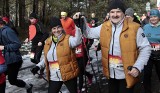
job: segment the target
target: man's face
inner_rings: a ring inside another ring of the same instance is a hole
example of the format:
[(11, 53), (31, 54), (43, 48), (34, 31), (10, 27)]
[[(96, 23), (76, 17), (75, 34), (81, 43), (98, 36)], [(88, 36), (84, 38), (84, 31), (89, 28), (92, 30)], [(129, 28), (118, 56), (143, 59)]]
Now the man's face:
[(31, 24), (35, 24), (37, 21), (37, 19), (33, 18), (28, 19), (30, 20)]
[(156, 16), (150, 16), (150, 23), (154, 25), (155, 25), (159, 22), (159, 18)]
[(113, 22), (115, 24), (119, 23), (124, 17), (125, 16), (123, 12), (119, 9), (112, 9), (109, 13), (111, 22)]

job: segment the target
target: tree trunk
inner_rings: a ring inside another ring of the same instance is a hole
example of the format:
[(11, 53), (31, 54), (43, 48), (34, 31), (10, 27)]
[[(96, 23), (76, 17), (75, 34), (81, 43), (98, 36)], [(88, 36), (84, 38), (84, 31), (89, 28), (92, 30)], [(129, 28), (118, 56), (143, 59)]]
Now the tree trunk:
[(5, 5), (6, 5), (5, 9), (6, 7), (6, 13), (9, 17), (9, 0), (6, 0)]
[(23, 30), (25, 26), (25, 18), (24, 20), (25, 12), (25, 0), (19, 0), (19, 25)]
[(3, 0), (3, 6), (2, 4), (3, 8), (3, 15), (9, 16), (9, 0)]
[(16, 5), (15, 3), (16, 7), (16, 18), (15, 23), (15, 27), (18, 27), (18, 0), (16, 0)]
[(43, 0), (43, 8), (42, 12), (43, 10), (42, 18), (42, 22), (45, 23), (45, 19), (46, 9), (46, 4), (47, 0)]
[(38, 14), (38, 0), (34, 0), (33, 3), (33, 12), (37, 14)]

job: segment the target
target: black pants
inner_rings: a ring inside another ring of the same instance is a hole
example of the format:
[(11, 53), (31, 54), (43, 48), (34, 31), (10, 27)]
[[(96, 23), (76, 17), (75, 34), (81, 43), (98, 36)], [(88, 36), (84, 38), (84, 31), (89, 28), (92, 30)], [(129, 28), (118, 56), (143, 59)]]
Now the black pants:
[(23, 87), (21, 88), (25, 87), (26, 84), (23, 80), (17, 79), (18, 73), (20, 68), (22, 64), (22, 61), (18, 61), (20, 62), (17, 62), (7, 65), (8, 69), (7, 67), (8, 80), (11, 85), (16, 85), (18, 87)]
[(126, 80), (124, 79), (119, 80), (117, 79), (109, 79), (109, 93), (133, 93), (134, 91), (134, 87), (132, 88), (126, 88), (127, 84), (126, 85)]
[(40, 60), (44, 46), (44, 43), (42, 46), (32, 45), (31, 52), (35, 54), (34, 57), (34, 59), (31, 59), (31, 62), (38, 64), (40, 61)]
[[(144, 68), (144, 76), (143, 81), (145, 92), (146, 93), (152, 93), (151, 88), (151, 81), (152, 71), (153, 65), (155, 65), (157, 76), (158, 74), (159, 82), (160, 80), (160, 60), (157, 60), (150, 58), (147, 64)], [(158, 81), (157, 83), (159, 83)]]
[(6, 83), (5, 81), (4, 83), (0, 84), (0, 93), (5, 93)]
[(86, 77), (91, 77), (92, 76), (89, 72), (88, 73), (85, 69), (88, 59), (86, 58), (85, 60), (82, 56), (82, 58), (77, 58), (79, 69), (80, 70), (78, 78), (79, 78), (79, 82), (78, 87), (79, 85), (79, 89), (80, 91), (83, 87), (83, 81), (84, 83), (83, 75), (88, 76)]
[(49, 81), (49, 84), (48, 93), (59, 93), (60, 90), (63, 83), (65, 84), (68, 89), (70, 93), (77, 93), (77, 78), (75, 78), (64, 82), (62, 81)]

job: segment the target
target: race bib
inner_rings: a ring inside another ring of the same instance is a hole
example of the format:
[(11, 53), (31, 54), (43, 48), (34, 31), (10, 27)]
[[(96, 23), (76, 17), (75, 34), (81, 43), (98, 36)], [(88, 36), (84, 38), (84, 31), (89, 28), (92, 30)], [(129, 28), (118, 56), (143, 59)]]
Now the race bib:
[(159, 51), (160, 49), (160, 44), (151, 43), (152, 50), (155, 51)]
[(53, 62), (49, 62), (51, 69), (59, 69), (59, 65), (57, 61)]
[(82, 51), (82, 49), (80, 48), (76, 48), (76, 52), (75, 50), (76, 54), (80, 54)]
[(121, 57), (117, 56), (109, 55), (109, 66), (112, 68), (123, 69), (123, 66)]

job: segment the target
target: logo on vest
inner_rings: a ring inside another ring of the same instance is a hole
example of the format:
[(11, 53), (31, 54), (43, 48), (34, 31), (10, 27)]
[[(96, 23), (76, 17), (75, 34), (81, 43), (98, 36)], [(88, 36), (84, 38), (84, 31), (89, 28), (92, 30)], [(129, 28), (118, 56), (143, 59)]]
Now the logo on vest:
[(124, 37), (127, 38), (128, 38), (128, 34), (125, 34)]
[(58, 44), (61, 46), (63, 46), (63, 43)]

